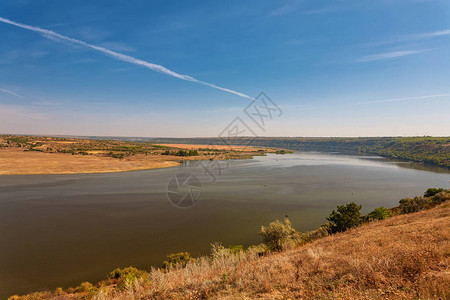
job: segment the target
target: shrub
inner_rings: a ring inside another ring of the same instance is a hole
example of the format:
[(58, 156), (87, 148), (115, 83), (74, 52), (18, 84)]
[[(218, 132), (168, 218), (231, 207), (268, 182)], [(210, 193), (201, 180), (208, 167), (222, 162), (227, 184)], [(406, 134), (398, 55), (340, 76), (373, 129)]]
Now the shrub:
[(134, 285), (135, 280), (143, 279), (143, 278), (147, 279), (148, 275), (146, 272), (130, 266), (126, 268), (122, 269), (118, 268), (109, 273), (107, 277), (117, 282), (117, 284), (118, 288), (122, 289), (126, 287), (128, 285)]
[(244, 251), (244, 249), (243, 245), (230, 245), (228, 248), (230, 252), (230, 253), (234, 254), (238, 254)]
[(356, 226), (361, 223), (361, 216), (360, 211), (362, 207), (358, 205), (353, 202), (343, 205), (337, 206), (337, 211), (333, 210), (330, 215), (327, 219), (330, 223), (330, 232), (333, 233), (342, 232), (348, 229)]
[(443, 192), (446, 190), (442, 188), (430, 188), (424, 193), (424, 197), (431, 197), (437, 194), (438, 193)]
[(376, 208), (371, 212), (368, 215), (369, 219), (372, 220), (382, 220), (388, 218), (392, 216), (392, 213), (387, 208), (383, 207), (380, 207)]
[(247, 252), (254, 255), (261, 256), (265, 255), (268, 250), (266, 244), (260, 244), (258, 245), (253, 245), (249, 246)]
[(445, 190), (447, 191), (444, 191), (434, 194), (432, 198), (433, 203), (438, 204), (442, 203), (446, 201), (450, 200), (450, 190)]
[(328, 235), (330, 231), (330, 224), (328, 223), (321, 225), (318, 229), (311, 231), (305, 233), (302, 237), (302, 239), (306, 242), (312, 241), (323, 237), (328, 236)]
[(179, 266), (185, 267), (187, 263), (193, 259), (188, 252), (178, 252), (180, 253), (171, 254), (167, 256), (165, 261), (163, 263), (162, 269), (166, 269), (170, 267)]
[(404, 199), (400, 201), (400, 207), (403, 214), (406, 214), (416, 212), (427, 209), (431, 208), (433, 205), (432, 200), (429, 198), (419, 196), (412, 199)]
[(88, 292), (92, 289), (94, 288), (92, 284), (88, 282), (82, 282), (79, 286), (75, 288), (75, 292)]
[(130, 266), (131, 267), (124, 268), (122, 269), (118, 268), (109, 273), (107, 277), (110, 279), (120, 279), (126, 277), (134, 277), (138, 278), (143, 277), (146, 273), (146, 272)]
[(261, 226), (260, 235), (262, 235), (264, 243), (266, 244), (268, 249), (272, 251), (278, 251), (283, 249), (283, 247), (289, 244), (296, 243), (300, 242), (299, 234), (292, 226), (290, 221), (286, 218), (283, 224), (278, 219), (270, 223), (268, 227)]

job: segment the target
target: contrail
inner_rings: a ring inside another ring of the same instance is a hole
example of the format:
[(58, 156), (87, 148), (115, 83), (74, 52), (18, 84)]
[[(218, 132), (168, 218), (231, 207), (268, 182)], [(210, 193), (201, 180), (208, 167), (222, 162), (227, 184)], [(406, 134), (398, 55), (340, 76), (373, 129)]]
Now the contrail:
[(102, 47), (90, 44), (80, 40), (62, 35), (56, 32), (50, 30), (15, 22), (5, 18), (0, 17), (0, 22), (6, 23), (15, 26), (42, 34), (45, 37), (51, 39), (56, 39), (66, 41), (93, 49), (113, 57), (119, 60), (148, 68), (149, 69), (175, 77), (184, 80), (204, 85), (249, 99), (254, 99), (246, 94), (212, 84), (207, 82), (201, 81), (190, 76), (177, 73), (162, 66), (157, 64), (155, 64), (127, 55)]
[(401, 98), (397, 98), (378, 100), (358, 102), (352, 102), (330, 105), (317, 106), (303, 107), (299, 107), (295, 105), (289, 107), (285, 107), (285, 109), (289, 109), (288, 108), (292, 109), (303, 110), (322, 109), (335, 108), (344, 106), (361, 105), (381, 103), (402, 101), (419, 100), (436, 98), (445, 97), (449, 97), (450, 93), (447, 93), (443, 94), (438, 94), (421, 96), (417, 96)]
[(446, 93), (448, 94), (439, 94), (423, 96), (419, 96), (402, 98), (389, 99), (381, 100), (370, 101), (353, 103), (351, 103), (357, 105), (364, 104), (370, 104), (379, 103), (390, 102), (405, 101), (412, 100), (427, 99), (432, 98), (445, 97), (450, 96), (450, 94)]
[(6, 93), (20, 98), (25, 99), (25, 97), (15, 92), (2, 88), (0, 88), (0, 91)]

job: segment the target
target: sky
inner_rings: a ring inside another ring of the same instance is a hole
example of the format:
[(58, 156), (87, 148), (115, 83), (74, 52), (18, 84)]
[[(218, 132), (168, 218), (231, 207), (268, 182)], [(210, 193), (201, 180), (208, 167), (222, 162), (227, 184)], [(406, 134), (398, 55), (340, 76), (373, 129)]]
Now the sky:
[[(450, 136), (450, 1), (429, 0), (281, 1), (233, 1), (79, 1), (1, 0), (0, 5), (0, 133), (56, 135), (168, 137), (214, 137), (229, 131), (238, 117), (239, 127), (259, 136)], [(262, 91), (270, 100), (260, 97)]]

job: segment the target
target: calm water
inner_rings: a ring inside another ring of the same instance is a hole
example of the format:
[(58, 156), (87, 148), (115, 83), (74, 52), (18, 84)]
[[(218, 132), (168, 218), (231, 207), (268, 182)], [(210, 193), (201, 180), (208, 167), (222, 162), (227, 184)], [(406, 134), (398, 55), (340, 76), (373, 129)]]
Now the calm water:
[[(352, 201), (362, 204), (364, 214), (377, 206), (395, 207), (401, 198), (422, 194), (429, 187), (449, 187), (450, 173), (439, 168), (425, 168), (420, 165), (388, 161), (381, 158), (319, 153), (297, 153), (288, 155), (270, 155), (249, 160), (232, 161), (220, 177), (211, 165), (211, 171), (217, 175), (216, 182), (212, 182), (212, 177), (205, 173), (199, 162), (193, 162), (176, 168), (108, 174), (0, 176), (0, 299), (15, 293), (24, 293), (37, 289), (74, 286), (84, 281), (95, 282), (104, 278), (113, 268), (131, 265), (145, 269), (152, 265), (159, 266), (167, 254), (187, 250), (194, 255), (207, 254), (211, 242), (220, 241), (225, 245), (236, 244), (250, 245), (262, 242), (257, 233), (261, 225), (288, 215), (297, 230), (305, 231), (313, 229), (325, 222), (325, 218), (336, 205)], [(193, 173), (202, 183), (202, 195), (197, 205), (189, 209), (178, 209), (170, 204), (166, 195), (168, 181), (177, 173)]]

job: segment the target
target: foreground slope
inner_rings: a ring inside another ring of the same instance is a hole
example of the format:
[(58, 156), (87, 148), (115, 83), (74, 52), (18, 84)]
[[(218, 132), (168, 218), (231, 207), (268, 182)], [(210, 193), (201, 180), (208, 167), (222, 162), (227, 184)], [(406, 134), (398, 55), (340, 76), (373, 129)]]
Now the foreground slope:
[(238, 255), (216, 253), (214, 259), (197, 259), (183, 268), (172, 270), (166, 273), (156, 269), (150, 272), (150, 282), (140, 283), (121, 290), (108, 288), (102, 290), (93, 297), (100, 299), (140, 299), (147, 298), (196, 299), (200, 298), (249, 299), (257, 298), (274, 299), (298, 298), (379, 299), (450, 299), (450, 207), (448, 202), (438, 207), (416, 213), (396, 216), (386, 220), (373, 222), (341, 233), (326, 237), (293, 249), (260, 257), (251, 251)]

